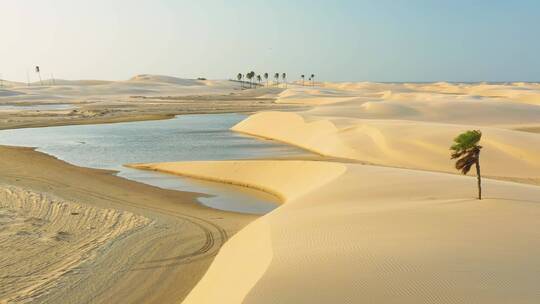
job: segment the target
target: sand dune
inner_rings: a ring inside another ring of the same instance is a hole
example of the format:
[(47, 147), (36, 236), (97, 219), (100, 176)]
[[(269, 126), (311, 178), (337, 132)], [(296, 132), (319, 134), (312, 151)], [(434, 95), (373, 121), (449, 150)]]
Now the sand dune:
[[(302, 116), (296, 113), (278, 112), (264, 112), (253, 115), (232, 128), (233, 130), (249, 134), (286, 142), (323, 155), (367, 162), (382, 165), (437, 171), (456, 172), (449, 157), (449, 146), (456, 135), (468, 129), (474, 129), (478, 126), (387, 120), (360, 120), (348, 121), (347, 126), (338, 128), (329, 120), (321, 119), (305, 122)], [(484, 174), (492, 176), (527, 178), (540, 178), (540, 135), (488, 127), (481, 127), (484, 133), (482, 159), (482, 166)]]
[(77, 267), (90, 260), (98, 254), (98, 250), (103, 250), (107, 245), (137, 229), (149, 224), (149, 219), (131, 213), (110, 209), (102, 209), (72, 202), (63, 201), (44, 195), (9, 186), (1, 186), (0, 191), (0, 243), (4, 249), (0, 258), (0, 293), (2, 297), (0, 301), (23, 303), (50, 292), (57, 288), (57, 278), (77, 271)]
[[(445, 83), (423, 84), (326, 83), (320, 87), (292, 87), (280, 94), (278, 100), (300, 95), (302, 103), (313, 107), (307, 111), (291, 113), (269, 112), (257, 113), (235, 126), (233, 130), (252, 135), (282, 141), (323, 155), (381, 165), (455, 173), (448, 149), (455, 135), (469, 129), (480, 129), (484, 132), (483, 140), (482, 165), (484, 174), (495, 177), (524, 179), (540, 185), (540, 136), (532, 131), (540, 127), (540, 106), (533, 104), (514, 102), (515, 97), (524, 94), (540, 99), (540, 86), (536, 84), (455, 84)], [(334, 103), (320, 103), (319, 96), (336, 99)], [(533, 130), (528, 133), (515, 130)]]
[(133, 77), (128, 80), (128, 82), (144, 82), (163, 83), (167, 83), (177, 85), (187, 86), (198, 85), (204, 85), (203, 81), (191, 79), (184, 79), (175, 77), (159, 75), (153, 75), (144, 74), (138, 75)]
[[(226, 244), (209, 270), (184, 303), (440, 303), (535, 303), (540, 291), (536, 282), (540, 260), (534, 257), (540, 252), (540, 236), (534, 228), (540, 224), (540, 187), (484, 179), (485, 200), (475, 200), (475, 181), (472, 177), (426, 171), (456, 172), (449, 157), (449, 146), (456, 135), (468, 129), (483, 130), (481, 163), (484, 175), (526, 183), (540, 184), (540, 135), (515, 130), (539, 125), (540, 109), (536, 104), (540, 92), (537, 84), (396, 84), (344, 83), (323, 85), (317, 88), (292, 87), (278, 95), (278, 102), (291, 101), (313, 107), (305, 112), (263, 112), (255, 114), (233, 127), (234, 131), (285, 142), (327, 156), (338, 158), (347, 171), (338, 175), (315, 174), (331, 179), (289, 200), (284, 200), (285, 204), (249, 225)], [(285, 161), (262, 161), (264, 165), (254, 166), (250, 162), (154, 164), (146, 166), (159, 170), (251, 186), (275, 193), (290, 185), (295, 185), (301, 173), (296, 163)], [(328, 166), (321, 162), (310, 162), (310, 167)], [(385, 166), (378, 167), (354, 163), (359, 161)], [(269, 168), (280, 176), (263, 174)], [(418, 171), (391, 167), (422, 169)]]
[[(338, 84), (327, 83), (322, 87), (317, 88), (299, 87), (291, 87), (278, 96), (277, 102), (291, 102), (313, 106), (314, 109), (305, 113), (313, 116), (334, 117), (346, 117), (364, 119), (403, 119), (421, 121), (442, 122), (460, 124), (499, 126), (523, 125), (529, 123), (539, 124), (538, 119), (540, 112), (540, 86), (536, 84), (526, 84), (525, 88), (517, 85), (457, 84), (398, 84), (352, 83)], [(520, 100), (527, 100), (530, 102), (515, 102)]]
[[(489, 194), (484, 201), (475, 200), (475, 180), (470, 177), (350, 164), (346, 164), (346, 172), (336, 175), (328, 163), (306, 161), (301, 166), (319, 170), (318, 176), (325, 179), (320, 186), (293, 198), (277, 209), (252, 223), (226, 243), (207, 273), (183, 303), (429, 303), (533, 303), (540, 290), (536, 282), (540, 260), (530, 258), (540, 254), (540, 238), (536, 228), (540, 223), (540, 188), (497, 181), (487, 181), (484, 186)], [(154, 165), (155, 169), (238, 183), (252, 184), (261, 189), (270, 189), (275, 193), (291, 193), (290, 185), (298, 184), (299, 161), (261, 161), (256, 165), (250, 161), (204, 162)], [(260, 165), (272, 169), (272, 174), (263, 175)]]
[[(135, 113), (153, 120), (179, 113), (178, 106), (188, 107), (193, 111), (252, 111), (280, 105), (298, 112), (259, 112), (233, 127), (234, 131), (281, 141), (330, 157), (330, 161), (274, 160), (137, 164), (130, 166), (245, 186), (272, 193), (283, 201), (283, 205), (252, 223), (226, 242), (207, 273), (184, 302), (190, 303), (535, 303), (540, 292), (537, 282), (539, 265), (540, 188), (535, 186), (484, 179), (484, 200), (477, 202), (475, 177), (457, 175), (447, 149), (455, 136), (466, 129), (482, 129), (482, 171), (485, 176), (540, 185), (540, 135), (534, 131), (540, 128), (540, 84), (524, 83), (491, 84), (421, 83), (319, 83), (313, 87), (290, 84), (287, 89), (273, 88), (239, 91), (236, 83), (224, 81), (200, 81), (153, 75), (140, 75), (125, 81), (59, 81), (57, 86), (9, 87), (9, 96), (0, 97), (0, 103), (77, 103), (81, 107), (67, 114), (47, 113), (45, 124), (85, 123), (134, 119), (117, 113)], [(4, 187), (0, 194), (2, 228), (0, 235), (6, 245), (31, 249), (14, 255), (37, 262), (26, 264), (8, 255), (0, 263), (9, 275), (0, 277), (0, 293), (11, 299), (24, 300), (47, 289), (54, 291), (57, 275), (79, 270), (77, 265), (94, 257), (94, 252), (149, 221), (126, 210), (122, 200), (114, 200), (123, 211), (109, 210), (110, 199), (95, 207), (63, 201), (12, 187)], [(112, 264), (97, 264), (104, 285), (116, 284), (101, 300), (160, 301), (183, 297), (204, 271), (209, 259), (229, 235), (221, 226), (233, 231), (253, 218), (199, 208), (187, 208), (168, 192), (156, 199), (145, 194), (152, 189), (141, 187), (139, 195), (131, 196), (136, 186), (130, 183), (129, 190), (120, 187), (111, 189), (119, 199), (128, 195), (147, 210), (163, 201), (172, 211), (165, 217), (176, 231), (162, 231), (158, 238), (147, 237), (158, 232), (147, 228), (144, 235), (132, 234), (136, 255), (119, 252), (107, 257)], [(102, 270), (115, 263), (114, 257), (146, 263), (147, 259), (159, 266), (123, 275), (124, 282)], [(35, 126), (37, 113), (0, 116), (1, 127)], [(93, 298), (92, 287), (84, 286), (76, 295), (56, 292), (60, 296)], [(169, 267), (169, 261), (181, 258), (181, 271)], [(201, 262), (191, 262), (191, 251), (202, 252)], [(108, 180), (102, 180), (93, 189), (108, 189)], [(40, 251), (50, 263), (42, 263), (34, 249)], [(161, 210), (148, 218), (162, 220)], [(100, 223), (99, 227), (87, 230), (89, 222)], [(85, 197), (92, 205), (98, 199)], [(193, 213), (201, 217), (192, 223)], [(24, 273), (24, 279), (11, 273)], [(204, 251), (210, 241), (212, 250)], [(57, 175), (64, 178), (66, 170)]]
[[(283, 201), (288, 201), (296, 198), (317, 188), (345, 172), (345, 166), (339, 163), (323, 162), (287, 161), (288, 167), (284, 168), (277, 166), (270, 162), (254, 160), (238, 162), (237, 161), (211, 162), (175, 162), (151, 164), (132, 164), (126, 165), (129, 167), (148, 170), (153, 170), (197, 178), (238, 185), (257, 189), (265, 191), (277, 196)], [(282, 176), (288, 174), (288, 179), (283, 179)]]
[(150, 75), (136, 75), (127, 81), (83, 80), (45, 79), (41, 82), (35, 82), (28, 86), (26, 84), (14, 83), (8, 87), (11, 91), (26, 95), (17, 99), (11, 99), (8, 101), (22, 101), (30, 99), (34, 100), (69, 99), (78, 98), (80, 103), (80, 98), (90, 98), (114, 96), (118, 98), (136, 95), (179, 95), (228, 93), (234, 88), (234, 84), (227, 81), (202, 81), (191, 79), (184, 79), (170, 76)]

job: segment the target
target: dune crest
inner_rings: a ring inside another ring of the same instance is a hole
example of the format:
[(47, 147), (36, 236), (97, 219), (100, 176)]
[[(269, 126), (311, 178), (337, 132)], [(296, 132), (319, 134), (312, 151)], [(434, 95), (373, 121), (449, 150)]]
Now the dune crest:
[[(298, 161), (294, 160), (286, 161), (288, 167), (276, 166), (273, 161), (257, 160), (248, 161), (204, 161), (137, 164), (129, 164), (125, 166), (139, 169), (152, 170), (207, 180), (233, 184), (261, 190), (277, 196), (283, 202), (291, 201), (309, 192), (334, 179), (345, 172), (346, 167), (340, 163)], [(281, 177), (285, 174), (284, 169), (290, 178), (285, 180)]]
[[(285, 142), (327, 156), (362, 161), (380, 165), (455, 173), (448, 148), (454, 137), (465, 130), (478, 128), (475, 126), (393, 120), (348, 120), (343, 128), (336, 127), (331, 118), (327, 119), (317, 116), (306, 122), (301, 114), (286, 112), (262, 112), (251, 116), (233, 127), (234, 131)], [(484, 134), (482, 158), (484, 174), (495, 177), (540, 178), (540, 141), (537, 134), (521, 132), (489, 127), (481, 127)]]
[(231, 130), (246, 134), (275, 140), (294, 145), (302, 148), (322, 155), (346, 158), (354, 158), (355, 152), (344, 144), (337, 136), (339, 130), (333, 123), (328, 120), (319, 120), (311, 122), (306, 122), (303, 117), (295, 113), (287, 112), (272, 112), (262, 112), (252, 115), (243, 121), (232, 127)]

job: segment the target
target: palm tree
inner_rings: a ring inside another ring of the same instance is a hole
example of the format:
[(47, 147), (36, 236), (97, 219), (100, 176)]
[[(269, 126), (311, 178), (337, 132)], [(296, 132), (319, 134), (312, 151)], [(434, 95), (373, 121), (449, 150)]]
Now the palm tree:
[(282, 73), (282, 79), (285, 85), (285, 89), (287, 86), (286, 77), (286, 73)]
[(274, 76), (274, 77), (276, 80), (277, 86), (279, 86), (279, 77), (280, 77), (279, 73), (275, 73)]
[(265, 75), (263, 75), (266, 81), (266, 86), (268, 86), (268, 81), (269, 75), (266, 71), (266, 73), (263, 74)]
[(481, 130), (470, 130), (461, 134), (454, 139), (454, 143), (451, 147), (452, 152), (451, 159), (457, 159), (455, 166), (456, 170), (461, 170), (462, 174), (467, 174), (474, 164), (476, 167), (477, 181), (478, 189), (478, 200), (482, 199), (481, 179), (480, 166), (480, 153), (482, 146), (478, 145), (482, 135)]
[(310, 78), (312, 82), (312, 86), (314, 86), (314, 83), (315, 75), (313, 74), (312, 73)]
[(302, 80), (302, 86), (304, 86), (304, 83), (305, 75), (302, 74), (301, 76)]
[(243, 88), (243, 84), (242, 80), (243, 76), (242, 73), (238, 73), (237, 75), (237, 79), (241, 84), (241, 88)]
[(257, 75), (256, 77), (258, 82), (259, 82), (259, 86), (260, 84), (262, 80), (262, 79), (261, 75)]
[(252, 83), (251, 81), (253, 78), (255, 74), (253, 71), (248, 73), (247, 74), (246, 76), (250, 82), (250, 88), (252, 87)]

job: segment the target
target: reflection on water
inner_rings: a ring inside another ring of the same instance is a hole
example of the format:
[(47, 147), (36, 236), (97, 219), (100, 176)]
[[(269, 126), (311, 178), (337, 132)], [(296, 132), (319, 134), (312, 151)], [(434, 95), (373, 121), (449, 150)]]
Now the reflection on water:
[(266, 213), (275, 207), (274, 198), (258, 191), (210, 182), (201, 182), (162, 173), (125, 168), (121, 165), (128, 163), (203, 160), (215, 160), (238, 159), (282, 156), (305, 153), (301, 150), (271, 141), (265, 141), (237, 134), (228, 130), (235, 124), (245, 118), (243, 114), (207, 114), (205, 115), (184, 115), (168, 120), (92, 125), (66, 126), (9, 130), (0, 130), (0, 144), (6, 145), (38, 147), (38, 150), (55, 156), (70, 163), (80, 166), (120, 171), (119, 176), (160, 187), (170, 189), (206, 193), (212, 196), (200, 198), (201, 203), (214, 208), (250, 213)]

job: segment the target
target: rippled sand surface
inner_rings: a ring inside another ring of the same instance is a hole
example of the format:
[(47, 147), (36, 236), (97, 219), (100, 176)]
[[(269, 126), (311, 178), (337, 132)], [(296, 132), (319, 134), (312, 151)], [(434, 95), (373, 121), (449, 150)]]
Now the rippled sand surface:
[(94, 258), (98, 252), (106, 250), (117, 240), (150, 223), (149, 219), (127, 212), (93, 207), (74, 202), (63, 201), (50, 196), (10, 186), (0, 186), (0, 243), (2, 254), (0, 258), (0, 293), (2, 300), (9, 302), (26, 302), (55, 288), (56, 278), (78, 272), (80, 265)]

